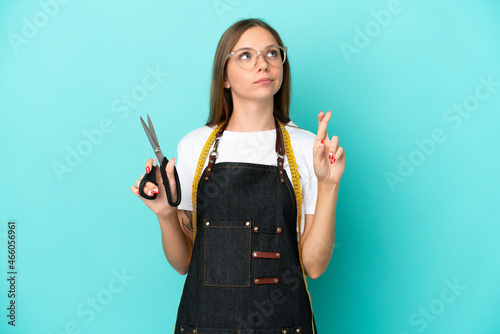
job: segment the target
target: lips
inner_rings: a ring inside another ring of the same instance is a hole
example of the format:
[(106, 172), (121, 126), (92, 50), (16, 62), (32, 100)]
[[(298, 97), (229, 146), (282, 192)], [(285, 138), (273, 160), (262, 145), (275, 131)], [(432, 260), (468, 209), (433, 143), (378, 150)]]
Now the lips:
[(255, 84), (267, 84), (271, 82), (272, 81), (273, 81), (272, 79), (268, 78), (263, 78), (255, 82)]

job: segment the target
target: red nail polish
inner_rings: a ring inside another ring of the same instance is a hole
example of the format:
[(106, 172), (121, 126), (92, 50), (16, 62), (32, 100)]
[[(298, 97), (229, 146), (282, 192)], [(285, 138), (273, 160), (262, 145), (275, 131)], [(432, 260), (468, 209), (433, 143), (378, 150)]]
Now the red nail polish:
[(336, 160), (335, 157), (334, 159), (333, 157), (333, 164)]
[(140, 191), (135, 192), (137, 193), (137, 195), (141, 194), (138, 192)]
[(149, 174), (150, 172), (150, 167), (146, 167), (146, 173)]
[(333, 159), (333, 152), (329, 152), (329, 158), (330, 160)]
[(323, 144), (324, 140), (321, 140), (321, 144)]
[(159, 190), (156, 188), (155, 189), (154, 187), (153, 192), (157, 194), (159, 193)]

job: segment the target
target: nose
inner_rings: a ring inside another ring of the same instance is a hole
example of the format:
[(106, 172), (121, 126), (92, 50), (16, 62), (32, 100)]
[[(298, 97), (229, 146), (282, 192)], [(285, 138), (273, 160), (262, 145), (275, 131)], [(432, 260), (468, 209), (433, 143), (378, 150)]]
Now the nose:
[(259, 72), (261, 70), (268, 71), (269, 64), (265, 58), (265, 56), (261, 54), (260, 53), (257, 57), (257, 62), (256, 67)]

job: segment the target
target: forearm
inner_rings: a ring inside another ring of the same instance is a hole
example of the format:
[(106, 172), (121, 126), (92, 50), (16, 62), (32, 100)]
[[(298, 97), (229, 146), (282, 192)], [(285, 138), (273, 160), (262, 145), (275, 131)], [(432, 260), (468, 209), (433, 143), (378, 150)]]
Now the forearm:
[(314, 279), (318, 277), (325, 272), (332, 256), (334, 248), (335, 236), (335, 220), (336, 206), (339, 184), (335, 183), (324, 183), (318, 182), (318, 190), (316, 206), (314, 217), (312, 221), (310, 229), (304, 237), (302, 241), (302, 255), (303, 263), (307, 276)]
[(161, 230), (162, 246), (167, 260), (176, 271), (182, 275), (186, 274), (188, 271), (191, 258), (192, 248), (191, 242), (181, 229), (179, 222), (179, 218), (176, 209), (175, 212), (165, 216), (158, 215)]

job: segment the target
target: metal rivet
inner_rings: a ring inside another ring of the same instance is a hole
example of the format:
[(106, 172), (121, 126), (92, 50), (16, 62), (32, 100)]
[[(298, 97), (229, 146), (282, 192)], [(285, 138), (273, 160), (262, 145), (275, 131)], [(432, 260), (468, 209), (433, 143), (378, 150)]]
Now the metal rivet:
[(277, 227), (277, 233), (281, 233), (282, 231), (281, 227)]
[(213, 159), (210, 159), (210, 163), (213, 163)]
[(246, 226), (249, 226), (250, 224), (250, 222), (246, 222)]
[(255, 252), (253, 252), (253, 257), (257, 257), (257, 253)]
[(207, 226), (209, 226), (209, 222), (207, 220), (206, 225)]
[(283, 332), (284, 334), (287, 333), (286, 329), (285, 331), (284, 329)]
[(297, 333), (300, 333), (300, 329), (298, 327), (296, 330)]
[(280, 171), (280, 174), (283, 174), (283, 171)]
[(253, 228), (254, 232), (258, 232), (258, 226), (256, 226)]
[(208, 180), (208, 177), (205, 177), (205, 180)]
[(208, 171), (211, 171), (211, 168), (207, 168)]
[(181, 332), (185, 331), (184, 330), (182, 326), (180, 328)]
[(279, 162), (280, 167), (282, 164), (282, 162)]
[(259, 279), (254, 279), (254, 283), (257, 284), (259, 283)]
[(193, 333), (196, 333), (197, 332), (195, 328), (193, 331)]
[(278, 281), (278, 279), (274, 279), (274, 283), (277, 283)]
[(285, 180), (281, 179), (281, 181), (280, 179), (281, 183), (285, 183)]
[(276, 253), (276, 257), (279, 258), (280, 258), (280, 253)]

